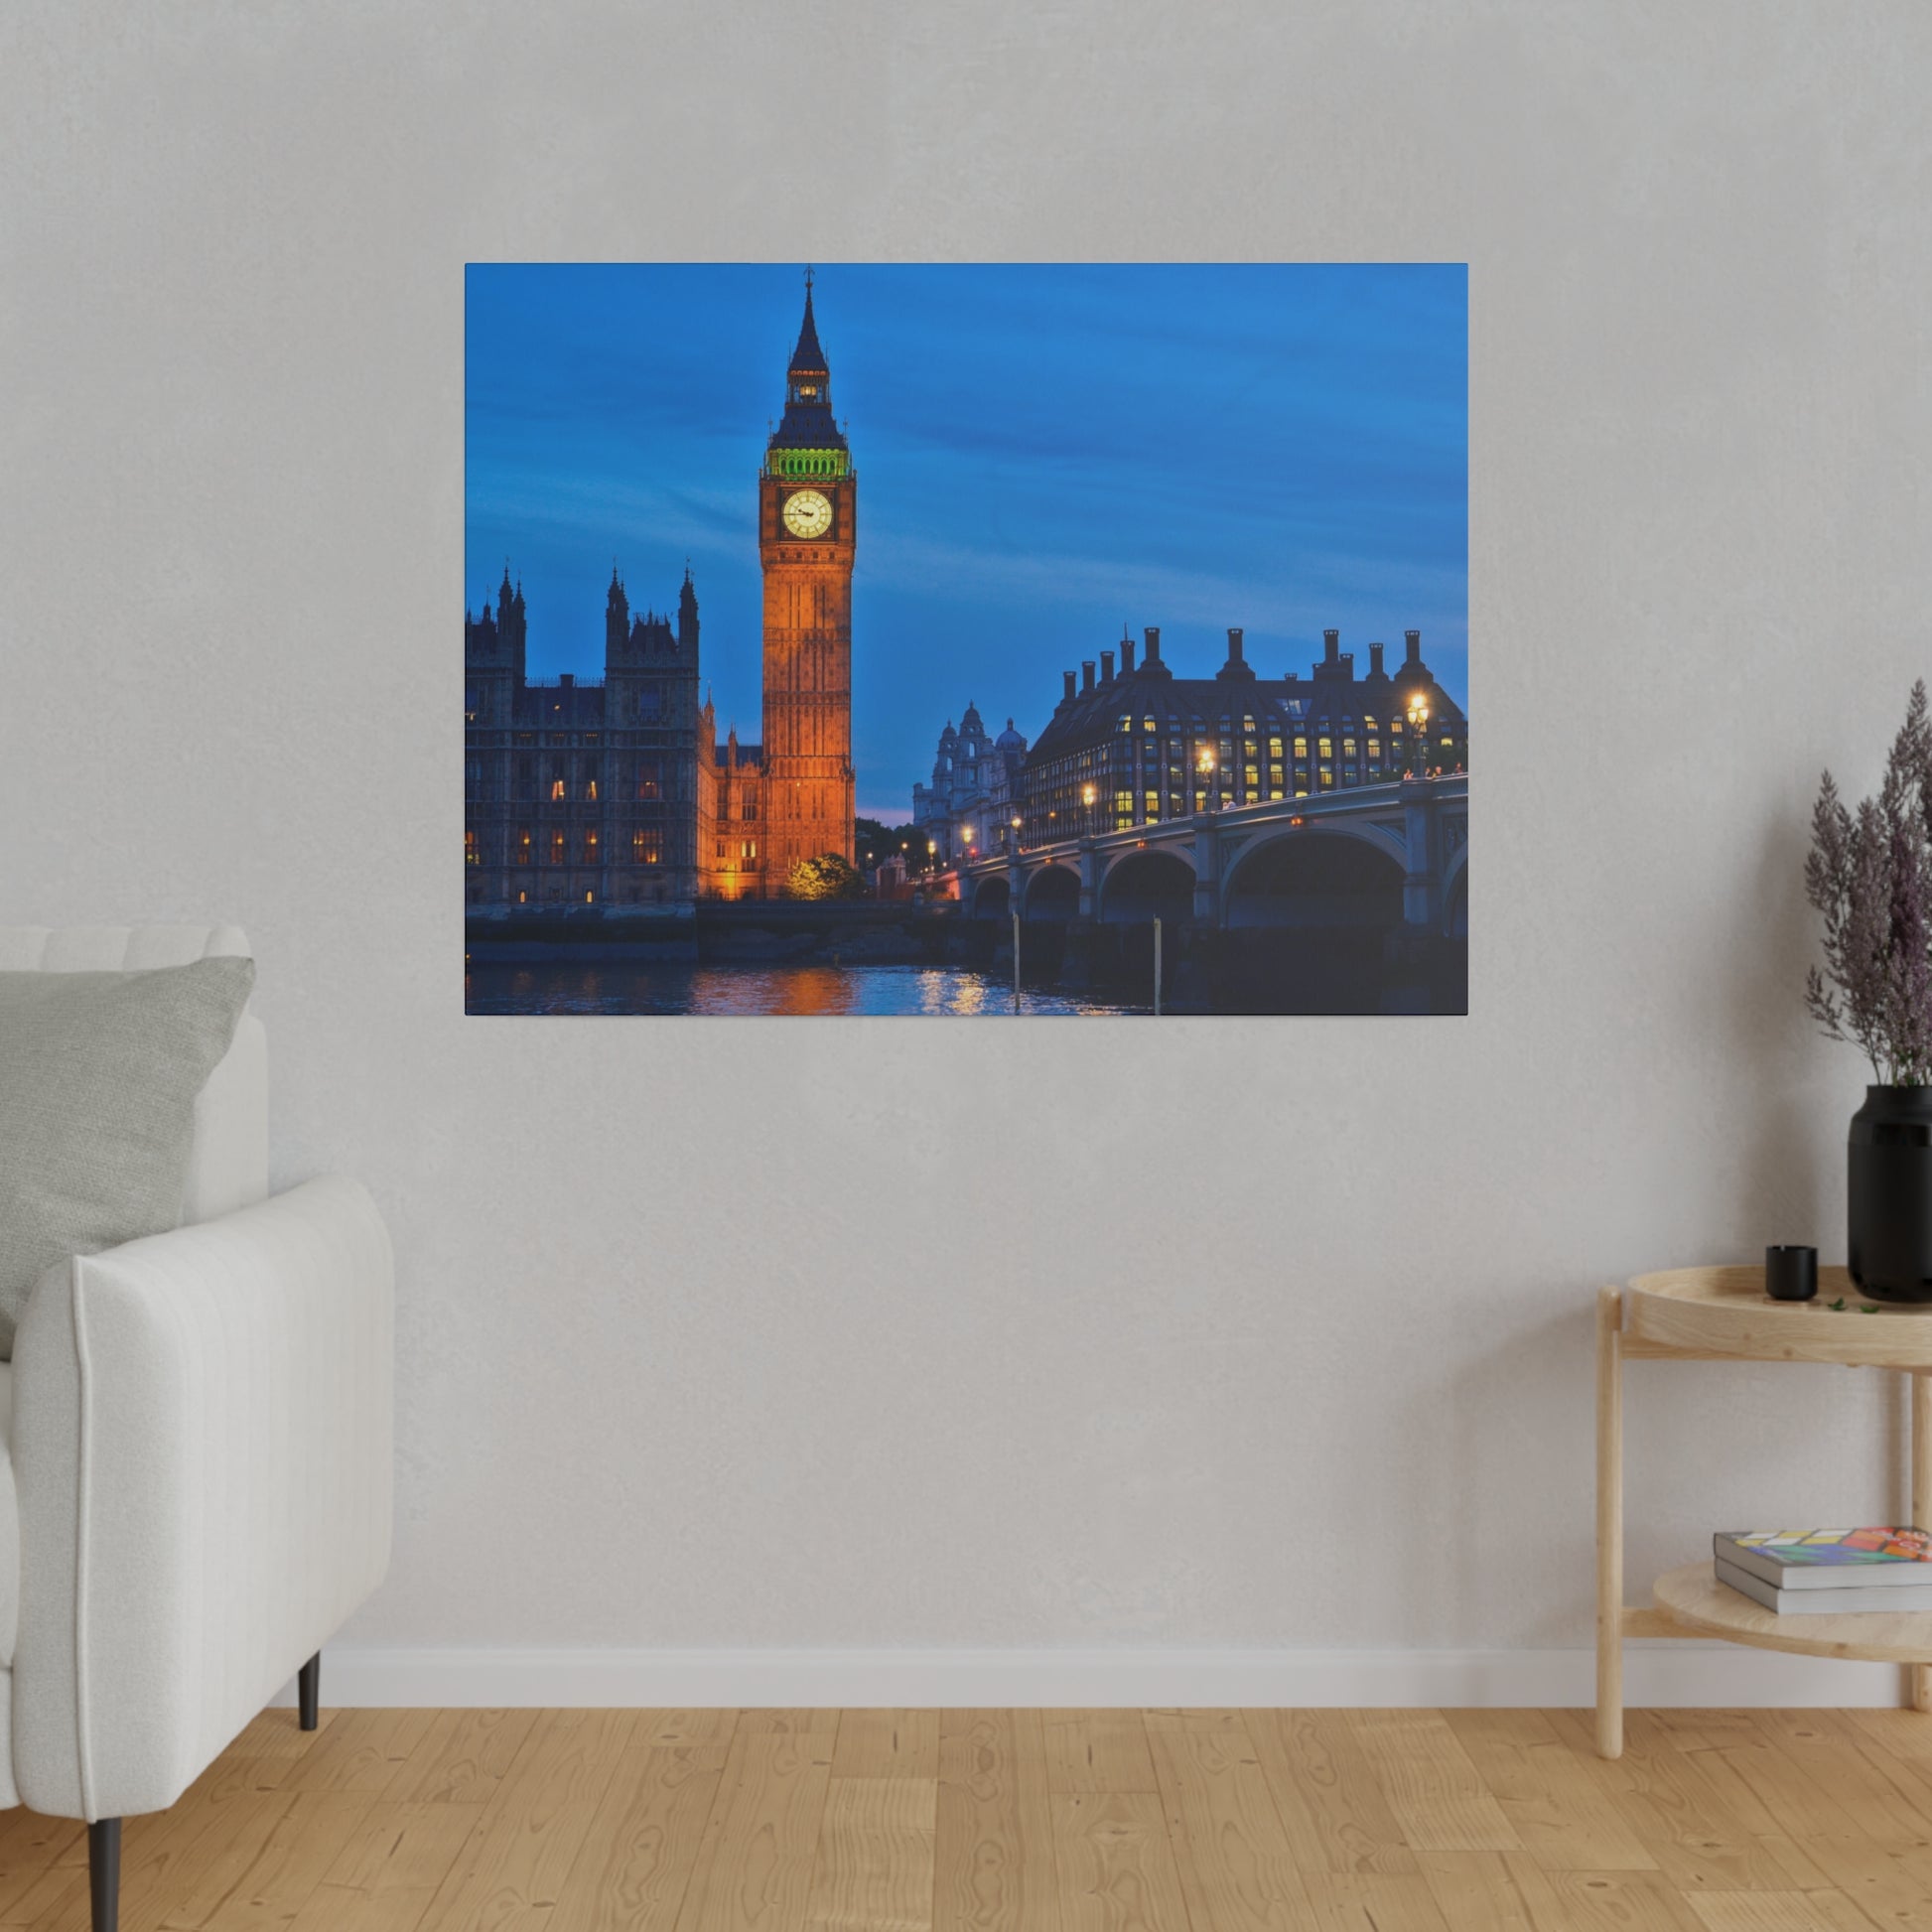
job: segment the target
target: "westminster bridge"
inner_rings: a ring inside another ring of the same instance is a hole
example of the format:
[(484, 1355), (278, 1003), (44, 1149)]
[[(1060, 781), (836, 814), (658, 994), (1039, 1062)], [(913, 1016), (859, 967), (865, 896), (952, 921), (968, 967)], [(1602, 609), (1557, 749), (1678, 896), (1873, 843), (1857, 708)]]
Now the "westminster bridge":
[(998, 851), (927, 878), (928, 890), (959, 902), (968, 916), (1135, 924), (1156, 919), (1214, 928), (1375, 926), (1422, 940), (1466, 937), (1467, 775), (1459, 773), (1420, 780), (1407, 779), (1215, 811), (1041, 845)]

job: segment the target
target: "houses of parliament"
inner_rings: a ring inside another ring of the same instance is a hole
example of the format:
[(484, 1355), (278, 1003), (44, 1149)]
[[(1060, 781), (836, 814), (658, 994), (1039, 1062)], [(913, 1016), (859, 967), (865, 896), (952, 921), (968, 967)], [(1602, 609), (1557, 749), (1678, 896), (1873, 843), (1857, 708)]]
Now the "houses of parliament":
[(854, 859), (854, 782), (851, 759), (851, 581), (857, 537), (857, 475), (831, 403), (828, 362), (817, 337), (808, 272), (802, 328), (787, 369), (784, 416), (769, 437), (757, 484), (762, 584), (762, 743), (718, 740), (714, 709), (702, 686), (698, 595), (688, 567), (672, 614), (634, 613), (617, 567), (608, 590), (603, 679), (532, 680), (526, 675), (526, 602), (507, 565), (493, 606), (466, 616), (466, 904), (473, 911), (687, 904), (699, 897), (782, 896), (796, 863), (830, 854)]

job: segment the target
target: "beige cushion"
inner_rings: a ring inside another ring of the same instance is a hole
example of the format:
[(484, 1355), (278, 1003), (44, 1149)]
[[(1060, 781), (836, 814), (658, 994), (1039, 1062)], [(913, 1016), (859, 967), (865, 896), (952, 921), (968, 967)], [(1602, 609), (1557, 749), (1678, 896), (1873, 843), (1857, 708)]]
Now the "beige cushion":
[(180, 966), (133, 972), (0, 972), (0, 1355), (11, 1355), (15, 1324), (38, 1278), (52, 1264), (175, 1227), (180, 1222), (195, 1137), (197, 1098), (227, 1052), (254, 980), (252, 960), (219, 956)]

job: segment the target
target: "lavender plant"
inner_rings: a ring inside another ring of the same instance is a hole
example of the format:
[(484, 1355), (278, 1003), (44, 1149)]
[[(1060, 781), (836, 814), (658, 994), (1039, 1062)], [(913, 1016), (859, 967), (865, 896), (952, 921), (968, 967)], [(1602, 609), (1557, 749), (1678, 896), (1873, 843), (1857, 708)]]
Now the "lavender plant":
[(1805, 871), (1807, 897), (1824, 918), (1824, 970), (1808, 970), (1807, 1009), (1828, 1036), (1856, 1043), (1867, 1054), (1879, 1085), (1932, 1085), (1932, 726), (1925, 682), (1913, 687), (1905, 723), (1893, 743), (1878, 795), (1861, 802), (1855, 814), (1845, 805), (1828, 770), (1813, 813), (1813, 840)]

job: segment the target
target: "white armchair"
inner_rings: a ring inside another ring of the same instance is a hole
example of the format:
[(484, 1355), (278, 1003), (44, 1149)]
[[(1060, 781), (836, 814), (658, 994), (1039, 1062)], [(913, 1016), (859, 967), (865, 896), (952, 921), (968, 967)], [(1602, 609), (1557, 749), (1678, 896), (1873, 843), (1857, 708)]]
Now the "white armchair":
[[(384, 1576), (391, 1538), (393, 1292), (389, 1239), (366, 1191), (347, 1177), (319, 1178), (267, 1199), (266, 1040), (260, 1022), (247, 1014), (197, 1105), (195, 1147), (181, 1228), (53, 1267), (37, 1284), (0, 1381), (0, 1697), (11, 1760), (0, 1760), (0, 1802), (88, 1821), (95, 1932), (114, 1932), (122, 1816), (166, 1808), (298, 1671), (302, 1725), (315, 1727), (321, 1647)], [(0, 928), (0, 970), (127, 970), (249, 950), (234, 927)]]

